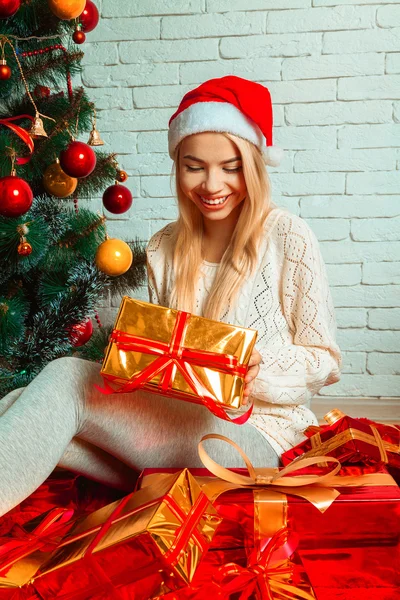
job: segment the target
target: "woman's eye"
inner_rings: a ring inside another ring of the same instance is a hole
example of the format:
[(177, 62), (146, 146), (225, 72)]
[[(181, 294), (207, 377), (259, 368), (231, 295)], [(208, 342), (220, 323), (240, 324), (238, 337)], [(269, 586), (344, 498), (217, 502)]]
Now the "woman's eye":
[[(198, 172), (202, 170), (202, 167), (198, 168), (192, 167), (188, 165), (186, 165), (187, 170), (190, 172)], [(230, 169), (224, 169), (225, 172), (230, 173), (235, 173), (241, 170), (243, 168), (241, 167), (236, 167), (238, 168)]]

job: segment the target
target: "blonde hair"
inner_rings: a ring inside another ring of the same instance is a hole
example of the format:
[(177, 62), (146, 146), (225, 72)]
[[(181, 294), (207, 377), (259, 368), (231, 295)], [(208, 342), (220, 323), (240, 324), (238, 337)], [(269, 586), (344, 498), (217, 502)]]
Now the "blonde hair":
[[(229, 244), (223, 256), (215, 279), (203, 309), (203, 316), (216, 320), (220, 320), (227, 307), (227, 302), (232, 306), (247, 275), (253, 274), (257, 266), (258, 250), (264, 231), (264, 225), (269, 212), (275, 206), (271, 200), (271, 187), (269, 178), (261, 152), (255, 145), (248, 141), (228, 133), (222, 133), (238, 147), (242, 159), (243, 171), (247, 192), (239, 217)], [(181, 143), (176, 149), (172, 174), (175, 178), (176, 192), (178, 200), (179, 216), (172, 233), (174, 282), (169, 305), (189, 312), (194, 312), (195, 292), (202, 263), (203, 217), (196, 205), (182, 191), (179, 181), (179, 162)]]

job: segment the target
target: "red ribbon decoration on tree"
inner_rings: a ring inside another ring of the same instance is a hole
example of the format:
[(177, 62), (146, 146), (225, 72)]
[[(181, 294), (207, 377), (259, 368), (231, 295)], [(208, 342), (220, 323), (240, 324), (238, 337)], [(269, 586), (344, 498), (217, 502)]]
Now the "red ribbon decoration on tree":
[(0, 119), (0, 124), (8, 127), (21, 138), (28, 147), (30, 152), (30, 155), (26, 157), (17, 157), (16, 162), (19, 166), (27, 163), (31, 160), (31, 156), (34, 150), (34, 144), (33, 140), (27, 131), (21, 127), (12, 123), (12, 121), (25, 118), (29, 119), (34, 123), (34, 118), (30, 115), (25, 114), (18, 116)]
[[(130, 334), (114, 329), (111, 336), (111, 341), (117, 344), (118, 349), (125, 351), (134, 351), (158, 356), (155, 361), (134, 376), (118, 390), (118, 393), (129, 393), (141, 388), (158, 374), (163, 373), (158, 388), (158, 393), (179, 397), (178, 393), (171, 388), (177, 369), (181, 372), (185, 380), (201, 401), (214, 415), (222, 419), (238, 424), (244, 424), (249, 418), (253, 409), (253, 405), (243, 414), (235, 419), (230, 418), (220, 404), (216, 402), (193, 369), (191, 365), (195, 365), (243, 377), (247, 374), (248, 366), (239, 363), (237, 357), (203, 350), (197, 350), (184, 347), (183, 343), (187, 326), (191, 313), (183, 311), (178, 312), (170, 343), (152, 340)], [(115, 381), (118, 377), (109, 374), (103, 376), (106, 388), (95, 387), (104, 394), (112, 394), (117, 392), (107, 383), (106, 378)]]

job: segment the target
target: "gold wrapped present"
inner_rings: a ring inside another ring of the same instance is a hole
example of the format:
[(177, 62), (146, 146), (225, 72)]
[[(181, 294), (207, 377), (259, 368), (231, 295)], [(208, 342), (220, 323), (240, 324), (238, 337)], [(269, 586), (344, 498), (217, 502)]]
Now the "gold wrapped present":
[[(115, 590), (150, 575), (154, 576), (155, 591), (164, 577), (174, 589), (190, 583), (202, 557), (207, 551), (217, 527), (222, 522), (212, 505), (187, 469), (174, 474), (163, 474), (151, 485), (73, 522), (68, 522), (68, 532), (63, 538), (52, 540), (48, 524), (45, 539), (41, 530), (33, 535), (27, 535), (27, 540), (8, 541), (6, 546), (0, 549), (0, 598), (3, 590), (10, 592), (23, 588), (45, 600), (56, 598), (72, 598), (82, 600), (90, 600), (100, 592), (107, 593), (104, 597), (111, 598)], [(139, 592), (134, 596), (139, 600), (148, 600), (148, 589), (142, 597)]]
[[(204, 404), (215, 414), (221, 418), (228, 419), (224, 409), (238, 409), (243, 402), (244, 380), (257, 335), (257, 331), (200, 317), (189, 313), (168, 308), (129, 298), (125, 296), (122, 301), (102, 367), (101, 373), (105, 381), (105, 393), (130, 392), (141, 388), (153, 392), (192, 402)], [(249, 417), (249, 410), (245, 420), (243, 414), (235, 422), (244, 422)]]

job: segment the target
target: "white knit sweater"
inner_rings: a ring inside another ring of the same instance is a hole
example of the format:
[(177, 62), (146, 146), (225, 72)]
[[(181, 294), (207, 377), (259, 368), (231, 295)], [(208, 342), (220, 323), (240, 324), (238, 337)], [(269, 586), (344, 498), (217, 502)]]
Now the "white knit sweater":
[[(254, 410), (249, 422), (260, 431), (279, 454), (303, 440), (303, 433), (308, 425), (318, 423), (309, 407), (311, 399), (322, 387), (336, 382), (340, 379), (341, 353), (335, 340), (336, 324), (333, 305), (323, 261), (316, 236), (303, 219), (281, 208), (274, 208), (269, 214), (265, 228), (265, 236), (260, 248), (258, 268), (254, 276), (247, 278), (239, 294), (236, 306), (222, 317), (221, 321), (259, 330), (256, 347), (262, 356), (260, 371), (253, 388)], [(169, 223), (152, 237), (147, 248), (149, 301), (168, 307), (173, 280), (171, 234), (173, 224)], [(202, 315), (203, 302), (217, 274), (219, 265), (204, 261), (198, 285), (195, 314)]]

